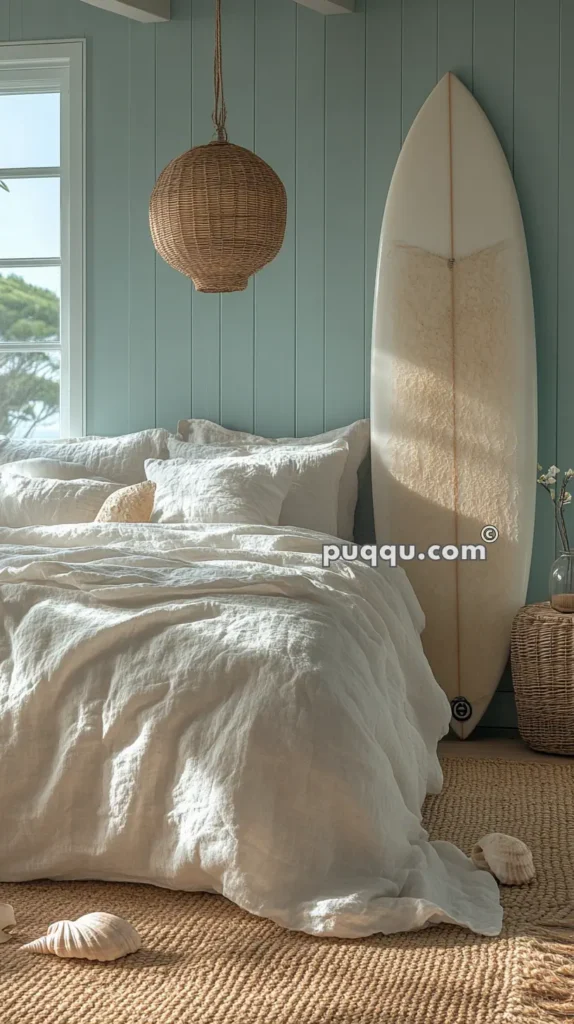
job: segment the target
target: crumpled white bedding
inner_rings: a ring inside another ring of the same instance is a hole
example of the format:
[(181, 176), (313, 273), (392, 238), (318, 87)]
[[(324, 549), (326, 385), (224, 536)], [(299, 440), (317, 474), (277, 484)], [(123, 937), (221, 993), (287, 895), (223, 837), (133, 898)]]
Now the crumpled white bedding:
[(321, 535), (287, 527), (92, 524), (0, 531), (0, 881), (96, 878), (150, 883), (175, 889), (218, 891), (248, 911), (313, 934), (356, 937), (418, 928), (432, 922), (455, 922), (484, 934), (498, 934), (502, 917), (496, 883), (451, 844), (428, 841), (419, 814), (426, 791), (437, 792), (443, 782), (435, 748), (449, 721), (449, 704), (433, 678), (419, 642), (422, 614), (403, 571), (346, 563), (321, 568)]

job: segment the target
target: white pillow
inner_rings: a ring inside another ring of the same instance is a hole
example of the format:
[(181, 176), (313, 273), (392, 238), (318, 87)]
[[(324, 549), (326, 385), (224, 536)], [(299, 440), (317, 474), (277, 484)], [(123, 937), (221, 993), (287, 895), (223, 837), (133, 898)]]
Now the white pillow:
[[(343, 440), (325, 444), (298, 446), (284, 445), (270, 448), (268, 458), (288, 458), (293, 462), (294, 470), (291, 486), (283, 504), (279, 520), (280, 525), (295, 526), (336, 536), (338, 531), (337, 513), (340, 482), (348, 457), (349, 447)], [(231, 447), (226, 445), (206, 444), (191, 444), (169, 437), (168, 447), (170, 458), (182, 458), (189, 461), (202, 460), (206, 458), (243, 457), (248, 454), (261, 456), (262, 446)]]
[(145, 478), (145, 460), (151, 458), (167, 458), (167, 445), (168, 431), (161, 429), (153, 429), (116, 437), (95, 437), (77, 438), (53, 441), (42, 441), (12, 437), (0, 438), (0, 465), (17, 461), (41, 458), (60, 462), (71, 462), (82, 465), (92, 475), (124, 485), (142, 482)]
[(367, 419), (357, 421), (345, 427), (337, 428), (315, 436), (300, 438), (284, 438), (270, 439), (245, 432), (230, 430), (208, 420), (192, 419), (180, 421), (178, 428), (179, 436), (182, 440), (197, 444), (262, 445), (309, 445), (341, 440), (347, 443), (349, 450), (347, 462), (342, 474), (339, 492), (337, 520), (338, 524), (337, 535), (346, 540), (353, 540), (354, 518), (358, 495), (358, 470), (368, 451), (370, 436), (370, 427)]
[(282, 504), (290, 487), (294, 469), (289, 460), (270, 460), (260, 456), (247, 455), (243, 457), (201, 459), (193, 462), (179, 459), (164, 461), (148, 460), (145, 466), (147, 478), (157, 484), (152, 522), (169, 523), (244, 523), (258, 525), (278, 525)]
[(96, 476), (86, 467), (77, 463), (44, 458), (32, 458), (30, 459), (7, 463), (0, 467), (0, 476), (9, 474), (32, 479), (46, 478), (54, 480), (105, 479)]
[(31, 526), (45, 526), (93, 522), (102, 505), (110, 495), (119, 489), (116, 483), (81, 479), (70, 481), (48, 479), (30, 478), (11, 473), (1, 473), (0, 478), (0, 526), (15, 528)]

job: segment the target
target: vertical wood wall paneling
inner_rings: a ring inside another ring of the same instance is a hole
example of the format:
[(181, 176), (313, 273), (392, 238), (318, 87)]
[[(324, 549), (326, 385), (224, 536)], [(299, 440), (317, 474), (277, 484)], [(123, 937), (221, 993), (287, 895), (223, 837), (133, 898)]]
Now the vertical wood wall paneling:
[(401, 76), (402, 0), (366, 0), (366, 127), (365, 150), (366, 165), (365, 192), (365, 415), (370, 413), (370, 360), (373, 302), (378, 252), (385, 201), (401, 145)]
[(9, 37), (11, 41), (17, 41), (24, 38), (23, 21), (23, 0), (4, 0), (4, 5), (8, 7), (9, 21)]
[(324, 420), (325, 284), (325, 61), (326, 19), (315, 11), (297, 6), (296, 194), (297, 202), (295, 221), (296, 249), (296, 415), (295, 432), (299, 437), (322, 432)]
[(10, 7), (9, 0), (8, 0), (0, 5), (0, 41), (5, 42), (10, 40)]
[(295, 429), (295, 213), (297, 201), (295, 183), (296, 149), (295, 116), (296, 70), (296, 5), (284, 0), (256, 0), (256, 81), (255, 134), (256, 152), (273, 167), (284, 183), (288, 197), (288, 219), (284, 245), (277, 258), (257, 275), (254, 282), (256, 301), (255, 340), (255, 428), (258, 433), (269, 435), (292, 435)]
[[(245, 292), (223, 294), (221, 298), (221, 420), (228, 428), (254, 430), (254, 281), (252, 277)], [(223, 5), (223, 61), (225, 94), (228, 111), (228, 133), (230, 142), (254, 150), (255, 0), (234, 0), (233, 4)]]
[[(68, 0), (55, 0), (51, 3), (47, 3), (43, 0), (1, 0), (1, 6), (9, 9), (12, 14), (18, 9), (20, 13), (16, 19), (19, 29), (18, 37), (13, 37), (15, 42), (20, 38), (27, 40), (36, 40), (87, 37), (91, 40), (97, 40), (102, 26), (102, 12), (94, 10), (85, 14), (83, 4), (72, 3)], [(103, 25), (105, 33), (106, 25), (105, 14)]]
[(156, 130), (155, 115), (156, 93), (156, 27), (132, 22), (129, 27), (130, 39), (129, 82), (129, 288), (128, 300), (129, 312), (128, 345), (129, 385), (129, 429), (133, 431), (146, 428), (156, 420), (156, 258), (149, 227), (148, 210), (149, 199), (156, 179)]
[[(191, 281), (156, 256), (156, 396), (158, 425), (173, 430), (178, 420), (189, 415), (191, 410)], [(172, 18), (170, 22), (156, 25), (156, 170), (158, 175), (168, 163), (191, 146), (191, 64), (192, 44), (191, 21), (191, 0), (172, 0)]]
[[(558, 291), (557, 411), (558, 465), (562, 470), (574, 467), (574, 416), (572, 386), (574, 379), (574, 346), (573, 337), (574, 315), (574, 194), (573, 188), (574, 176), (574, 64), (571, 56), (574, 51), (574, 10), (572, 3), (562, 1), (561, 29), (560, 90), (558, 220), (558, 264), (559, 268)], [(570, 544), (574, 547), (574, 517), (571, 506), (566, 513)], [(545, 513), (547, 517), (550, 511), (547, 507)]]
[(517, 726), (517, 721), (514, 695), (510, 690), (500, 688), (495, 694), (485, 714), (481, 720), (478, 731), (491, 735), (491, 730), (502, 728), (516, 730)]
[[(514, 0), (474, 0), (474, 54), (473, 65), (474, 93), (493, 125), (512, 169), (514, 161)], [(513, 699), (503, 695), (512, 690), (512, 680), (509, 664), (503, 674), (498, 690), (482, 722), (485, 727), (497, 725), (516, 726), (516, 715)]]
[(468, 89), (473, 90), (473, 24), (474, 0), (438, 0), (437, 69), (438, 80), (449, 71), (454, 73)]
[(474, 49), (473, 72), (475, 96), (493, 125), (511, 168), (514, 163), (514, 101), (515, 45), (515, 0), (474, 0)]
[(363, 1), (352, 18), (332, 16), (327, 23), (326, 73), (326, 306), (325, 397), (325, 426), (329, 429), (363, 416), (366, 404), (364, 366), (365, 354), (365, 81), (365, 14)]
[[(127, 19), (117, 19), (103, 11), (82, 5), (88, 13), (81, 16), (92, 41), (88, 48), (86, 76), (88, 98), (87, 111), (89, 134), (86, 157), (87, 199), (87, 246), (88, 280), (86, 309), (87, 335), (87, 423), (89, 433), (116, 435), (129, 431), (128, 307), (127, 302), (129, 275), (129, 169), (128, 114), (129, 80), (129, 23)], [(63, 21), (66, 28), (70, 23), (67, 13)]]
[(436, 83), (438, 72), (438, 0), (403, 0), (402, 67), (402, 137), (405, 138), (416, 115)]
[[(534, 286), (538, 367), (539, 420), (539, 461), (546, 467), (557, 459), (556, 417), (557, 411), (557, 297), (559, 105), (559, 0), (548, 0), (542, 5), (536, 0), (516, 0), (516, 42), (514, 149), (514, 173), (523, 214)], [(554, 556), (555, 543), (551, 512), (546, 494), (539, 493), (538, 507), (529, 595), (530, 599), (538, 600), (547, 598), (548, 571)]]
[[(193, 290), (192, 301), (193, 343), (192, 354), (192, 410), (195, 417), (219, 420), (221, 415), (221, 295), (200, 293)], [(213, 76), (213, 58), (215, 25), (213, 0), (192, 0), (192, 146), (208, 144), (214, 137), (212, 114), (214, 103)], [(226, 48), (231, 44), (229, 30), (224, 26), (223, 31)]]

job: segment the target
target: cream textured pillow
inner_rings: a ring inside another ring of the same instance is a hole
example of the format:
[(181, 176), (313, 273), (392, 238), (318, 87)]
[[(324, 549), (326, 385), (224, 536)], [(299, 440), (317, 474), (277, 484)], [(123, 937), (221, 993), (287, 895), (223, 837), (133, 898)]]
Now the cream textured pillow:
[(208, 420), (193, 419), (179, 421), (178, 430), (180, 439), (196, 444), (261, 445), (315, 445), (340, 440), (347, 443), (349, 450), (347, 461), (342, 474), (339, 491), (336, 535), (346, 540), (353, 540), (354, 519), (358, 496), (358, 471), (367, 454), (370, 440), (370, 425), (367, 419), (359, 420), (347, 426), (331, 430), (319, 435), (301, 438), (267, 438), (245, 432), (230, 430)]
[(147, 478), (157, 484), (152, 521), (164, 523), (234, 523), (278, 526), (282, 504), (291, 484), (294, 468), (289, 460), (270, 460), (260, 455), (191, 461), (176, 459), (166, 461), (148, 460), (145, 466)]
[(294, 473), (289, 491), (283, 504), (279, 520), (280, 525), (295, 526), (336, 536), (338, 531), (337, 513), (340, 484), (349, 453), (348, 445), (342, 440), (323, 444), (302, 446), (297, 444), (276, 446), (263, 449), (261, 445), (235, 447), (217, 444), (192, 444), (171, 438), (167, 441), (170, 458), (181, 458), (193, 462), (205, 459), (254, 456), (264, 451), (270, 460), (290, 458), (294, 467)]
[(154, 505), (154, 497), (157, 485), (149, 480), (141, 483), (120, 489), (108, 497), (95, 518), (95, 522), (120, 523), (150, 523)]
[(124, 485), (145, 481), (144, 461), (149, 458), (167, 458), (167, 445), (168, 431), (161, 429), (152, 429), (117, 437), (90, 437), (51, 441), (41, 441), (11, 437), (0, 437), (0, 465), (22, 460), (41, 459), (81, 465), (87, 469), (91, 477), (95, 476)]
[(99, 477), (88, 469), (87, 467), (77, 463), (45, 458), (32, 458), (0, 465), (0, 481), (2, 474), (11, 474), (31, 479), (40, 478), (48, 478), (54, 480), (102, 479), (106, 482), (105, 478)]
[(101, 507), (108, 497), (118, 490), (118, 485), (112, 482), (79, 479), (70, 481), (49, 479), (29, 478), (10, 473), (1, 473), (0, 478), (0, 526), (15, 528), (31, 526), (47, 526), (93, 522)]

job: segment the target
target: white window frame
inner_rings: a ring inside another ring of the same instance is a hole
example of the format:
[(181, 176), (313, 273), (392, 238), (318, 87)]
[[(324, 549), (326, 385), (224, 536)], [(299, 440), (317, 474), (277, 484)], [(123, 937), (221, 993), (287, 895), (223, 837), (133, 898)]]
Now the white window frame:
[[(0, 267), (61, 266), (61, 304), (60, 343), (56, 347), (61, 353), (60, 402), (60, 436), (85, 435), (86, 418), (85, 344), (86, 332), (85, 295), (85, 40), (47, 42), (0, 43), (0, 93), (47, 91), (59, 91), (61, 99), (60, 168), (0, 168), (0, 179), (9, 183), (11, 178), (60, 176), (60, 208), (61, 247), (59, 260), (24, 259), (1, 259)], [(49, 351), (50, 345), (0, 346), (0, 352), (21, 351)]]

